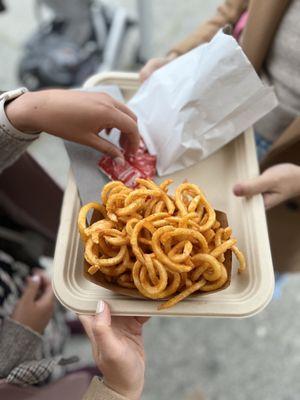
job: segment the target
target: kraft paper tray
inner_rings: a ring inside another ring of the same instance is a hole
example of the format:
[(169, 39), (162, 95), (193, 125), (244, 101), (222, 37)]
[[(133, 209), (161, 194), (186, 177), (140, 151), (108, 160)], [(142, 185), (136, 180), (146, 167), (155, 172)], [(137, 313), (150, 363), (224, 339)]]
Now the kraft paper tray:
[[(104, 300), (110, 305), (113, 314), (118, 315), (198, 316), (223, 317), (247, 317), (259, 312), (266, 306), (272, 297), (274, 286), (274, 277), (263, 200), (260, 195), (247, 199), (236, 198), (232, 193), (234, 183), (256, 176), (258, 172), (255, 144), (252, 129), (250, 129), (213, 155), (196, 165), (185, 170), (170, 175), (174, 182), (169, 192), (186, 178), (190, 181), (197, 184), (203, 189), (211, 203), (217, 209), (226, 212), (229, 224), (233, 229), (234, 236), (238, 239), (238, 246), (245, 252), (248, 268), (244, 274), (237, 275), (237, 269), (234, 256), (232, 264), (231, 283), (229, 287), (216, 293), (191, 296), (170, 309), (157, 311), (158, 302), (141, 298), (134, 298), (114, 293), (91, 282), (84, 277), (83, 256), (83, 247), (77, 229), (77, 218), (80, 207), (80, 203), (74, 178), (71, 171), (64, 198), (54, 261), (53, 286), (56, 296), (63, 305), (74, 312), (85, 314), (91, 314), (95, 312), (98, 298)], [(86, 82), (85, 87), (90, 87), (101, 84), (115, 84), (119, 86), (125, 98), (129, 99), (139, 87), (138, 74), (112, 72), (95, 75)]]

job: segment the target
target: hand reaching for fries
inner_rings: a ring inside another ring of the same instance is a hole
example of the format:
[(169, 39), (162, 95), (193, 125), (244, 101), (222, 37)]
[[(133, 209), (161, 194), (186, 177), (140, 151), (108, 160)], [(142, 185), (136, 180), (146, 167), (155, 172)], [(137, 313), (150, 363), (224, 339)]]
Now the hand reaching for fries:
[(124, 157), (121, 149), (115, 146), (108, 141), (98, 136), (98, 132), (104, 129), (118, 128), (121, 132), (120, 141), (120, 145), (126, 154), (133, 154), (137, 151), (140, 140), (135, 116), (128, 107), (104, 93), (88, 93), (79, 91), (61, 90), (43, 90), (45, 91), (29, 92), (24, 94), (6, 105), (6, 113), (8, 118), (14, 127), (26, 133), (31, 133), (43, 131), (70, 141), (76, 142), (94, 148), (99, 151), (124, 161)]
[(23, 294), (16, 306), (11, 318), (17, 322), (25, 326), (42, 335), (53, 314), (55, 301), (50, 280), (43, 272), (38, 272), (28, 279), (28, 283), (24, 290)]
[(132, 400), (136, 400), (140, 399), (144, 385), (145, 357), (142, 333), (143, 324), (150, 318), (142, 317), (111, 317), (109, 308), (103, 301), (99, 301), (97, 308), (97, 314), (94, 316), (79, 316), (82, 323), (91, 342), (95, 361), (104, 378), (104, 382), (107, 386), (123, 396)]
[(257, 194), (262, 194), (263, 196), (266, 209), (269, 209), (287, 200), (300, 195), (300, 167), (293, 164), (279, 164), (269, 168), (263, 172), (260, 176), (249, 181), (236, 184), (233, 189), (235, 195), (238, 196), (250, 197)]

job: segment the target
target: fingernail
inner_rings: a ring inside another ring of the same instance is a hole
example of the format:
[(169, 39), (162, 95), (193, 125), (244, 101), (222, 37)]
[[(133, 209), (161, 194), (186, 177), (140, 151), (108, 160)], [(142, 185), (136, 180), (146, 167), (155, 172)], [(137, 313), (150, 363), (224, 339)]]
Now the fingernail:
[(31, 278), (32, 281), (38, 283), (40, 283), (40, 276), (36, 275), (33, 275)]
[(125, 159), (121, 157), (116, 157), (114, 160), (117, 165), (123, 166), (125, 163)]
[(104, 307), (105, 305), (103, 301), (101, 300), (99, 300), (96, 307), (96, 314), (100, 314), (104, 311)]

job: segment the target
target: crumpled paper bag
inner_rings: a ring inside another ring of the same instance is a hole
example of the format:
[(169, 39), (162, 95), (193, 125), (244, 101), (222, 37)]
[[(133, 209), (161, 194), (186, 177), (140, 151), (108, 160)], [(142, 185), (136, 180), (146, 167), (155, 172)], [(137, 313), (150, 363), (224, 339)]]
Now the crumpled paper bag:
[(128, 104), (137, 115), (139, 129), (150, 153), (157, 156), (157, 169), (159, 175), (166, 175), (193, 165), (218, 150), (236, 137), (273, 109), (277, 104), (277, 99), (272, 88), (264, 85), (240, 47), (233, 37), (219, 31), (211, 41), (196, 48), (153, 73), (151, 77), (143, 84)]

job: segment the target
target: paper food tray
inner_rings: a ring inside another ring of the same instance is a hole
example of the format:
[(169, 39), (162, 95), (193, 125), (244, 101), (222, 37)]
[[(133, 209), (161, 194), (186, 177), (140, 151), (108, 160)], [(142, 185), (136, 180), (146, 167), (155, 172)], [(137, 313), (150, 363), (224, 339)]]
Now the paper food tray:
[[(56, 296), (65, 307), (77, 313), (86, 314), (95, 314), (97, 300), (102, 299), (109, 304), (114, 315), (194, 316), (229, 317), (243, 317), (250, 316), (262, 310), (272, 298), (274, 287), (274, 277), (263, 200), (260, 195), (247, 199), (236, 198), (232, 193), (234, 183), (257, 176), (258, 168), (253, 132), (251, 128), (235, 140), (205, 160), (185, 170), (174, 173), (170, 177), (175, 181), (170, 187), (170, 192), (186, 178), (191, 182), (200, 185), (214, 208), (226, 212), (229, 224), (233, 229), (234, 236), (238, 239), (238, 246), (245, 253), (247, 264), (247, 272), (238, 275), (236, 262), (234, 256), (230, 287), (218, 293), (189, 297), (170, 309), (157, 311), (158, 301), (132, 298), (114, 293), (90, 282), (84, 277), (83, 258), (83, 247), (77, 229), (77, 220), (80, 204), (75, 181), (71, 171), (65, 192), (54, 260), (53, 286)], [(127, 101), (139, 87), (138, 74), (112, 72), (95, 75), (86, 82), (85, 87), (90, 87), (100, 84), (117, 84)], [(162, 181), (166, 177), (157, 179)], [(99, 195), (102, 188), (99, 186)]]

